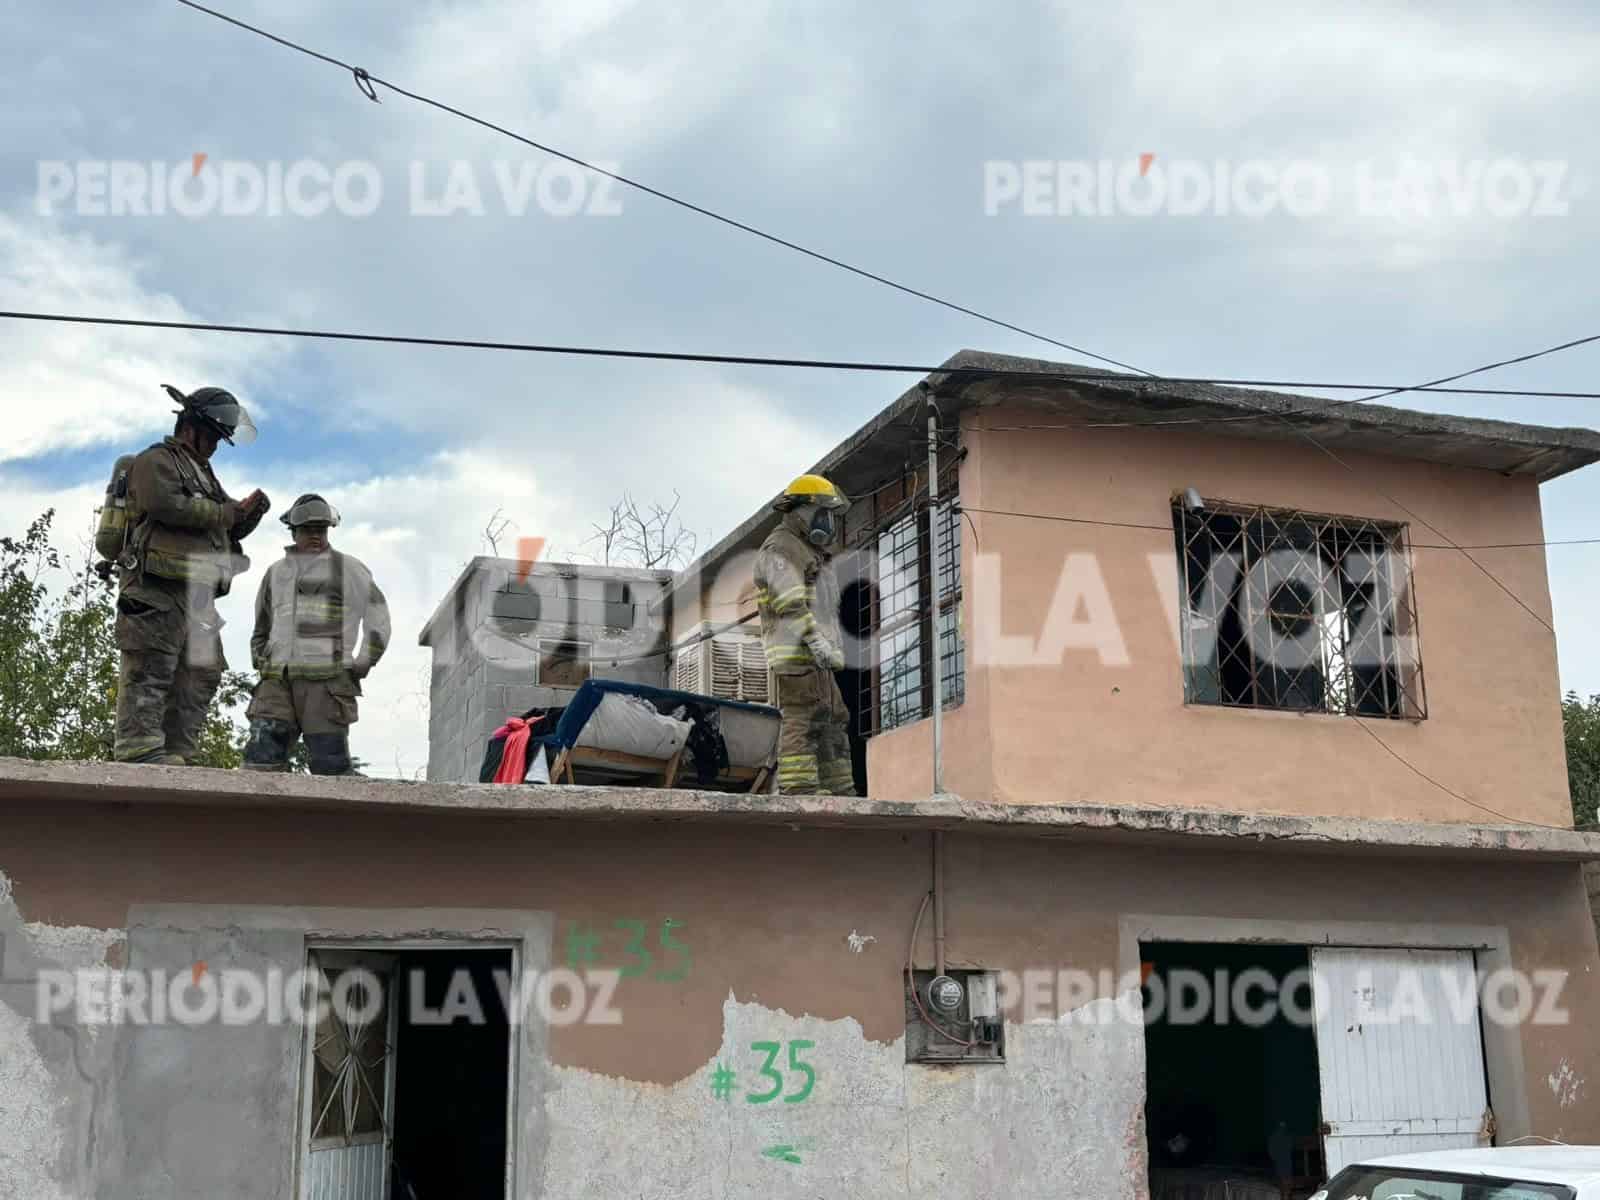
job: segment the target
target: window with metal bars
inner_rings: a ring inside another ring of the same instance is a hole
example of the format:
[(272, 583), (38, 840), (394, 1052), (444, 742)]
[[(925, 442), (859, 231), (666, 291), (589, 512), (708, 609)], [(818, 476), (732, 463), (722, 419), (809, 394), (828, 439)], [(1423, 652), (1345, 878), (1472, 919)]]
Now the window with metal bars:
[[(859, 626), (871, 630), (874, 650), (872, 669), (861, 673), (862, 702), (857, 709), (861, 734), (868, 737), (930, 716), (932, 709), (932, 645), (937, 644), (940, 656), (942, 700), (946, 709), (960, 704), (964, 698), (965, 653), (959, 616), (961, 593), (959, 514), (954, 496), (941, 499), (938, 510), (940, 553), (934, 570), (928, 569), (932, 556), (926, 510), (906, 512), (875, 532), (864, 547), (876, 586), (858, 590), (863, 609)], [(952, 487), (955, 473), (952, 469), (942, 489)], [(935, 612), (938, 633), (936, 644), (932, 632)]]
[(1172, 505), (1182, 585), (1180, 604), (1186, 700), (1192, 703), (1418, 720), (1427, 717), (1406, 525), (1371, 520), (1207, 501), (1202, 509), (1188, 509), (1179, 498)]

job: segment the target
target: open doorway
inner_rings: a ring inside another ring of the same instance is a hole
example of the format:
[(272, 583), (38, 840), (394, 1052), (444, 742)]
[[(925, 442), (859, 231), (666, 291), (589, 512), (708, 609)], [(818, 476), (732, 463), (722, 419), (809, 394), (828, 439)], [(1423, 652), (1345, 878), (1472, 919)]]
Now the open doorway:
[(300, 1200), (506, 1200), (510, 1164), (508, 1135), (511, 1106), (511, 1026), (505, 1003), (516, 962), (511, 948), (312, 948), (309, 960), (330, 1003), (308, 1037)]
[(1309, 953), (1304, 947), (1189, 943), (1143, 943), (1140, 948), (1145, 980), (1146, 1115), (1152, 1200), (1213, 1194), (1209, 1189), (1226, 1181), (1233, 1196), (1310, 1197), (1323, 1178), (1316, 1032), (1309, 1018), (1313, 1008)]

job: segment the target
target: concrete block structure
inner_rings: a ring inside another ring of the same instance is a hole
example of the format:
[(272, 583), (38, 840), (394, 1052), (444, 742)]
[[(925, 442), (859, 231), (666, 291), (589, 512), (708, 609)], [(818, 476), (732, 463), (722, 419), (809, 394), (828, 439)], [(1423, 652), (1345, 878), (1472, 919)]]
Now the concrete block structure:
[(463, 570), (419, 636), (421, 644), (432, 649), (428, 779), (462, 783), (477, 780), (486, 738), (507, 719), (534, 707), (561, 706), (586, 677), (605, 678), (665, 686), (668, 668), (660, 601), (672, 577), (671, 572), (536, 562), (525, 574), (513, 560), (478, 556)]

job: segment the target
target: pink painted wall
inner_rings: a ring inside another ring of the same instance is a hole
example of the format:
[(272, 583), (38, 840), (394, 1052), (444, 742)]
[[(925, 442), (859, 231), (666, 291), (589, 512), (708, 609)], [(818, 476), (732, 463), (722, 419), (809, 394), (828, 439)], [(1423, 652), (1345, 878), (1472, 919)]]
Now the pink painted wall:
[[(1159, 529), (1124, 529), (972, 512), (988, 573), (981, 569), (972, 530), (962, 524), (968, 699), (947, 721), (947, 786), (969, 798), (1011, 803), (1104, 803), (1459, 822), (1500, 820), (1427, 782), (1376, 744), (1363, 725), (1418, 769), (1466, 797), (1518, 820), (1570, 825), (1555, 649), (1552, 634), (1457, 551), (1419, 548), (1414, 553), (1414, 585), (1429, 717), (1417, 722), (1186, 705), (1176, 631), (1178, 571), (1169, 508), (1174, 491), (1192, 485), (1209, 499), (1410, 522), (1412, 542), (1443, 542), (1383, 495), (1393, 496), (1461, 544), (1536, 542), (1544, 537), (1537, 484), (1488, 472), (1342, 453), (1349, 471), (1308, 445), (1143, 430), (984, 432), (982, 426), (1043, 423), (1037, 414), (986, 410), (966, 415), (962, 496), (966, 507), (1153, 525)], [(1068, 648), (1039, 665), (996, 665), (997, 637), (1038, 639), (1069, 554), (1101, 577), (1127, 661), (1100, 649)], [(872, 795), (890, 798), (927, 794), (928, 728), (925, 721), (873, 739), (869, 760)], [(1546, 622), (1551, 618), (1544, 551), (1533, 548), (1474, 551), (1479, 561)]]

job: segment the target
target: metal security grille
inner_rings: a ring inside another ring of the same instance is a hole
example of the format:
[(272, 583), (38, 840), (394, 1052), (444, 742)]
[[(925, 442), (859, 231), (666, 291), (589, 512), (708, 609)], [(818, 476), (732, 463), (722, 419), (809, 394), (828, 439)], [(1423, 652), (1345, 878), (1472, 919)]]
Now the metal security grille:
[(858, 610), (854, 626), (870, 637), (873, 650), (869, 669), (860, 672), (859, 732), (867, 737), (928, 717), (932, 711), (932, 629), (936, 619), (944, 707), (958, 706), (964, 699), (965, 655), (959, 616), (961, 591), (959, 506), (955, 493), (959, 459), (954, 457), (940, 468), (942, 494), (938, 510), (940, 552), (930, 571), (933, 557), (928, 527), (925, 472), (909, 471), (904, 478), (874, 494), (865, 509), (865, 525), (851, 540), (856, 549), (853, 558), (868, 575), (865, 586), (853, 590)]
[(1207, 501), (1198, 511), (1174, 502), (1173, 516), (1183, 588), (1181, 621), (1187, 702), (1420, 720), (1427, 716), (1418, 643), (1407, 529), (1401, 524)]

